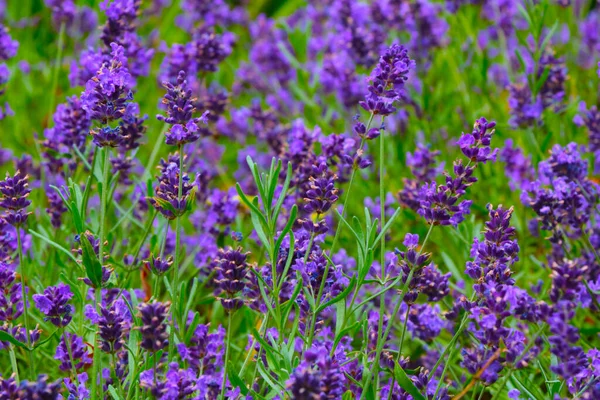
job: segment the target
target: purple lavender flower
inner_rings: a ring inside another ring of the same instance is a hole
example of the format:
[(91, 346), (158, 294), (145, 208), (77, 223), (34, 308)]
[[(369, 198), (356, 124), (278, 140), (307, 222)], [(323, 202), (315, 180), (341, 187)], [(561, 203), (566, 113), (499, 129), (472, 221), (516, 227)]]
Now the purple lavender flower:
[(369, 93), (364, 100), (359, 103), (363, 109), (373, 114), (388, 115), (396, 111), (392, 104), (402, 96), (404, 92), (404, 84), (408, 78), (407, 76), (409, 72), (415, 65), (414, 61), (409, 58), (407, 50), (402, 45), (394, 44), (385, 51), (370, 76)]
[(163, 161), (161, 174), (158, 178), (159, 184), (155, 191), (155, 196), (147, 200), (162, 214), (169, 219), (174, 219), (184, 214), (188, 208), (188, 204), (191, 200), (193, 186), (188, 175), (184, 173), (181, 179), (182, 184), (181, 191), (181, 198), (179, 194), (180, 171), (178, 163), (167, 161)]
[(36, 381), (31, 382), (26, 380), (21, 381), (19, 385), (16, 384), (14, 376), (7, 379), (0, 377), (0, 394), (9, 399), (61, 399), (62, 387), (60, 380), (53, 382), (49, 382), (47, 375), (39, 375)]
[(167, 399), (184, 399), (191, 398), (197, 390), (197, 374), (191, 369), (180, 369), (178, 363), (174, 362), (169, 364), (169, 369), (166, 375), (165, 386), (164, 390), (165, 394), (160, 398)]
[(551, 352), (558, 358), (559, 363), (550, 367), (552, 371), (565, 379), (573, 377), (582, 372), (586, 364), (586, 357), (582, 348), (574, 345), (579, 339), (578, 330), (568, 323), (574, 318), (574, 304), (567, 301), (562, 301), (555, 305), (555, 310), (550, 317), (548, 321), (552, 335), (548, 339), (551, 345)]
[(528, 86), (523, 84), (514, 84), (509, 87), (509, 106), (511, 110), (511, 115), (510, 124), (514, 127), (526, 127), (538, 124), (543, 110), (541, 99), (532, 100), (532, 95)]
[(5, 61), (15, 56), (17, 52), (19, 45), (17, 41), (12, 39), (8, 32), (8, 28), (1, 24), (0, 25), (0, 61)]
[(216, 263), (217, 265), (215, 269), (218, 274), (214, 281), (226, 296), (219, 299), (225, 310), (231, 312), (241, 308), (243, 304), (243, 300), (235, 297), (237, 293), (241, 292), (246, 287), (246, 276), (248, 273), (247, 257), (249, 253), (243, 253), (241, 247), (235, 250), (230, 248), (226, 250), (220, 250)]
[(557, 144), (552, 147), (549, 159), (540, 163), (539, 168), (540, 174), (546, 178), (551, 180), (555, 177), (560, 177), (570, 181), (578, 182), (582, 182), (586, 179), (588, 170), (588, 162), (582, 158), (581, 150), (584, 148), (576, 143), (572, 142), (566, 146), (562, 146)]
[(101, 341), (101, 350), (107, 353), (113, 353), (122, 349), (123, 347), (127, 325), (126, 321), (123, 315), (114, 303), (109, 306), (101, 306), (100, 311), (100, 315), (98, 320), (99, 334)]
[[(81, 337), (71, 333), (65, 332), (58, 345), (56, 350), (55, 357), (60, 363), (59, 368), (63, 371), (71, 371), (72, 369), (79, 370), (92, 363), (91, 354), (87, 351), (87, 347), (84, 343)], [(72, 364), (70, 353), (72, 356), (73, 363)]]
[(309, 187), (305, 194), (304, 202), (305, 200), (304, 210), (310, 213), (325, 214), (338, 199), (337, 192), (338, 192), (334, 185), (336, 176), (327, 176), (327, 165), (325, 162), (321, 162), (320, 164), (313, 166), (313, 173), (309, 179)]
[(86, 385), (89, 379), (87, 372), (82, 373), (77, 375), (76, 383), (71, 380), (73, 378), (65, 378), (64, 383), (66, 387), (69, 394), (68, 400), (86, 400), (90, 398), (90, 391)]
[(233, 44), (235, 41), (235, 36), (229, 32), (219, 36), (210, 29), (203, 28), (196, 31), (193, 36), (192, 42), (194, 49), (194, 56), (199, 71), (206, 71), (213, 72), (217, 70), (219, 64), (231, 53)]
[(404, 302), (410, 305), (414, 304), (419, 294), (422, 293), (426, 295), (430, 301), (439, 301), (449, 293), (449, 288), (448, 284), (451, 273), (442, 274), (433, 263), (428, 263), (431, 257), (430, 253), (416, 251), (419, 241), (419, 236), (407, 233), (404, 243), (408, 250), (404, 251), (396, 250), (397, 259), (397, 263), (403, 275), (402, 281), (405, 283), (412, 269), (414, 278), (410, 282), (408, 290), (404, 297)]
[(488, 205), (489, 215), (489, 219), (485, 224), (484, 237), (484, 241), (480, 242), (477, 238), (474, 241), (471, 253), (475, 257), (474, 261), (467, 262), (466, 269), (466, 274), (478, 282), (473, 287), (481, 296), (486, 287), (480, 283), (487, 282), (510, 285), (514, 284), (514, 280), (511, 276), (512, 272), (510, 268), (518, 259), (519, 246), (514, 238), (515, 234), (515, 228), (510, 226), (510, 220), (513, 212), (513, 208), (505, 209), (500, 205), (495, 209), (490, 205)]
[(71, 22), (75, 19), (76, 12), (77, 10), (75, 5), (72, 0), (45, 0), (46, 6), (50, 8), (52, 12), (52, 19), (55, 26), (59, 26), (63, 23), (67, 24)]
[(0, 208), (4, 208), (5, 212), (3, 218), (10, 224), (16, 227), (20, 226), (25, 223), (31, 212), (26, 212), (25, 209), (32, 203), (28, 198), (31, 191), (28, 186), (28, 175), (23, 175), (18, 170), (12, 178), (7, 173), (6, 179), (0, 182)]
[(287, 383), (287, 386), (295, 399), (302, 399), (341, 398), (344, 392), (347, 379), (344, 374), (340, 365), (341, 354), (338, 351), (333, 357), (329, 357), (331, 342), (322, 344), (318, 343), (304, 353), (303, 358), (299, 366), (295, 369)]
[(183, 360), (187, 361), (196, 372), (201, 372), (206, 376), (218, 376), (218, 372), (223, 368), (223, 358), (225, 350), (225, 331), (220, 325), (215, 333), (209, 333), (209, 325), (199, 324), (195, 329), (188, 346), (182, 343), (178, 345), (178, 350)]
[(164, 82), (163, 86), (168, 90), (161, 103), (166, 106), (167, 116), (157, 115), (157, 119), (173, 126), (166, 132), (166, 143), (170, 145), (176, 145), (180, 146), (184, 144), (196, 141), (203, 135), (208, 135), (207, 130), (197, 126), (201, 122), (206, 123), (207, 111), (199, 119), (192, 116), (196, 109), (195, 106), (196, 99), (192, 97), (192, 93), (187, 84), (185, 71), (180, 71), (177, 80), (177, 84), (173, 84), (169, 82)]
[(469, 134), (463, 133), (461, 137), (457, 143), (465, 156), (472, 162), (478, 162), (485, 163), (489, 160), (495, 161), (498, 149), (491, 150), (490, 146), (492, 136), (494, 132), (495, 122), (488, 122), (485, 118), (481, 118), (475, 121), (473, 132)]
[(124, 55), (124, 48), (112, 42), (111, 47), (111, 57), (109, 61), (103, 62), (100, 68), (96, 73), (94, 77), (87, 81), (85, 90), (81, 96), (82, 107), (87, 113), (91, 120), (96, 120), (104, 124), (121, 118), (125, 113), (128, 102), (132, 100), (133, 96), (131, 91), (132, 85), (132, 79), (127, 67), (127, 61)]
[(588, 144), (588, 151), (594, 154), (595, 158), (594, 173), (600, 173), (600, 112), (596, 106), (592, 106), (588, 109), (584, 101), (579, 104), (579, 110), (580, 114), (576, 115), (573, 121), (577, 126), (584, 126), (587, 128), (589, 137)]
[(470, 159), (465, 167), (460, 159), (454, 162), (454, 177), (446, 173), (446, 184), (437, 186), (434, 182), (423, 185), (419, 194), (420, 207), (418, 211), (430, 224), (449, 225), (456, 226), (464, 220), (464, 216), (470, 213), (471, 201), (465, 200), (458, 202), (465, 193), (467, 188), (478, 180), (472, 175), (478, 162), (485, 163), (489, 160), (495, 160), (498, 149), (491, 150), (490, 144), (495, 122), (488, 122), (484, 117), (475, 122), (472, 133), (462, 135), (458, 143), (464, 155)]
[(0, 262), (0, 321), (5, 322), (9, 322), (14, 321), (22, 315), (24, 310), (23, 303), (21, 284), (15, 282), (16, 278), (16, 274), (12, 268), (4, 262)]
[(73, 296), (69, 286), (61, 283), (56, 286), (50, 286), (45, 289), (43, 294), (34, 294), (33, 299), (36, 306), (45, 316), (45, 320), (50, 322), (58, 327), (65, 327), (72, 321), (72, 315), (74, 311), (74, 307), (68, 303)]
[(67, 97), (67, 103), (58, 105), (53, 118), (54, 123), (53, 134), (53, 138), (68, 147), (74, 146), (79, 148), (83, 145), (90, 130), (91, 122), (87, 113), (83, 111), (82, 104), (80, 100), (77, 96)]
[(169, 336), (166, 329), (167, 327), (166, 322), (169, 305), (169, 303), (164, 303), (157, 302), (153, 303), (146, 303), (142, 304), (137, 308), (139, 309), (142, 326), (140, 330), (142, 337), (141, 347), (146, 350), (153, 353), (168, 346), (168, 340)]
[(125, 112), (122, 118), (119, 122), (119, 126), (121, 135), (121, 139), (119, 146), (126, 151), (131, 151), (137, 149), (140, 145), (140, 141), (144, 136), (148, 127), (144, 124), (147, 118), (147, 115), (140, 117), (140, 109), (138, 104), (133, 102), (127, 104)]
[(160, 257), (155, 257), (152, 253), (147, 261), (146, 259), (143, 263), (145, 268), (154, 274), (158, 276), (162, 276), (169, 271), (173, 263), (173, 258), (169, 257), (164, 260)]
[(531, 156), (527, 157), (523, 153), (522, 149), (517, 146), (513, 146), (513, 142), (512, 139), (508, 139), (500, 152), (500, 160), (506, 163), (506, 167), (505, 172), (506, 176), (509, 180), (509, 185), (512, 190), (528, 188), (529, 182), (534, 181), (535, 172), (531, 160)]
[(434, 181), (436, 176), (443, 170), (444, 163), (437, 165), (435, 159), (440, 153), (439, 151), (433, 151), (422, 143), (418, 143), (417, 148), (414, 153), (407, 152), (406, 157), (406, 163), (415, 179), (403, 179), (403, 187), (398, 193), (398, 198), (401, 204), (416, 211), (420, 208), (419, 193), (419, 189), (422, 184)]
[(240, 24), (246, 21), (246, 11), (240, 6), (232, 8), (226, 1), (222, 0), (209, 1), (203, 0), (183, 0), (181, 6), (184, 13), (177, 18), (177, 23), (188, 30), (197, 24), (204, 26), (228, 26), (234, 24)]

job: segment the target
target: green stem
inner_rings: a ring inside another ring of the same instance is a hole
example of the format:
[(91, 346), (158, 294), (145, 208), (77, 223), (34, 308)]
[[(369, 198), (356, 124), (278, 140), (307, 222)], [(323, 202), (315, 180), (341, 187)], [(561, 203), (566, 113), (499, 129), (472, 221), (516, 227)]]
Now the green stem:
[(17, 385), (21, 382), (20, 381), (17, 362), (14, 347), (14, 345), (10, 344), (9, 347), (9, 353), (12, 370), (15, 377), (15, 381)]
[(23, 304), (24, 327), (26, 338), (27, 347), (28, 347), (27, 351), (31, 372), (31, 376), (34, 381), (35, 379), (35, 366), (31, 352), (31, 342), (28, 327), (29, 327), (28, 314), (28, 308), (27, 293), (25, 283), (25, 260), (23, 256), (23, 249), (21, 237), (21, 231), (19, 226), (16, 227), (16, 232), (18, 247), (18, 254), (20, 270), (21, 291)]
[[(257, 340), (254, 338), (245, 359), (239, 374), (240, 377), (243, 377), (248, 365), (255, 347)], [(260, 326), (259, 332), (262, 332), (264, 325), (265, 327), (268, 321), (269, 316), (268, 312), (261, 323), (261, 328)]]
[[(101, 367), (100, 346), (98, 345), (99, 337), (99, 326), (94, 334), (93, 363), (92, 392), (92, 398), (102, 398), (103, 396), (102, 381), (101, 372)], [(95, 288), (95, 294), (96, 312), (100, 315), (100, 306), (102, 299), (101, 288)], [(98, 397), (95, 396), (99, 393)]]
[[(176, 219), (176, 238), (173, 271), (172, 286), (173, 295), (171, 312), (172, 310), (172, 327), (170, 335), (169, 350), (169, 361), (172, 361), (175, 354), (174, 349), (175, 341), (174, 341), (177, 319), (177, 305), (179, 294), (179, 274), (180, 262), (179, 258), (180, 248), (181, 226), (181, 217), (179, 214)], [(178, 202), (181, 202), (182, 194), (184, 158), (182, 145), (178, 145), (179, 161), (179, 170), (178, 193)]]
[[(393, 311), (390, 317), (390, 319), (382, 336), (377, 338), (376, 355), (373, 363), (373, 367), (372, 375), (377, 379), (379, 368), (379, 361), (382, 350), (392, 328), (395, 317), (398, 313), (405, 296), (414, 276), (415, 269), (414, 267), (410, 269), (410, 271), (405, 283), (397, 300)], [(434, 226), (435, 225), (431, 224), (421, 247), (421, 250), (418, 254), (417, 258), (421, 255), (429, 238)], [(366, 392), (370, 385), (372, 379), (369, 379), (366, 383), (364, 390)]]
[(535, 344), (536, 339), (543, 333), (547, 326), (544, 322), (541, 327), (534, 335), (531, 339), (519, 358), (513, 363), (513, 367), (510, 368), (500, 383), (498, 388), (491, 400), (495, 400), (499, 397), (503, 390), (506, 384), (515, 370), (514, 365), (518, 364), (527, 354), (529, 351)]
[[(103, 166), (102, 185), (99, 226), (99, 246), (98, 257), (101, 265), (104, 266), (104, 251), (105, 229), (106, 212), (108, 197), (109, 166), (110, 162), (109, 158), (110, 152), (109, 147), (102, 148), (103, 154)], [(94, 341), (93, 372), (92, 398), (98, 398), (103, 397), (102, 382), (102, 378), (100, 373), (101, 369), (101, 358), (98, 344), (99, 332), (99, 327), (97, 327), (95, 332)], [(95, 306), (97, 314), (100, 314), (100, 309), (102, 298), (101, 288), (95, 288)]]
[[(407, 327), (407, 322), (410, 309), (410, 305), (409, 305), (406, 312), (405, 316), (405, 320), (404, 322), (398, 350), (394, 366), (399, 363), (402, 351), (404, 339)], [(391, 400), (392, 396), (392, 394), (395, 382), (395, 373), (392, 378), (392, 382), (390, 386), (390, 391), (388, 395), (388, 400)]]
[[(344, 201), (342, 211), (342, 216), (345, 215), (347, 208), (347, 204), (350, 197), (350, 194), (356, 174), (357, 168), (354, 168), (350, 177), (348, 187)], [(330, 263), (327, 261), (317, 297), (317, 300), (321, 298), (330, 268)], [(313, 341), (317, 314), (313, 313), (310, 325), (308, 342), (308, 347), (311, 346)], [(334, 238), (329, 253), (330, 258), (333, 255), (341, 230), (342, 223), (339, 223), (336, 228)], [(368, 131), (372, 123), (375, 114), (371, 114), (365, 130)], [(364, 139), (362, 139), (359, 146), (359, 150), (362, 150), (364, 143)], [(314, 309), (318, 308), (318, 303)]]
[[(379, 162), (379, 178), (380, 200), (380, 225), (382, 232), (385, 224), (384, 178), (385, 169), (384, 156), (384, 134), (382, 131), (380, 135)], [(386, 277), (385, 256), (385, 234), (382, 234), (380, 241), (380, 257), (381, 279), (384, 282)], [(380, 306), (379, 313), (378, 332), (381, 332), (383, 327), (385, 307), (385, 293), (380, 294)], [(376, 383), (376, 387), (378, 387), (379, 381), (379, 375), (375, 376)], [(390, 389), (390, 394), (391, 396), (392, 389)], [(393, 388), (393, 381), (391, 388)]]
[(231, 338), (232, 322), (232, 312), (228, 312), (228, 329), (227, 334), (226, 349), (223, 370), (223, 375), (221, 392), (220, 397), (223, 400), (225, 400), (225, 390), (227, 378), (227, 371), (230, 347)]
[(158, 153), (163, 142), (164, 133), (166, 132), (170, 125), (164, 124), (163, 128), (160, 133), (157, 137), (149, 158), (146, 164), (145, 170), (141, 178), (145, 181), (151, 177), (150, 173), (150, 169), (154, 167)]
[(77, 384), (78, 386), (78, 377), (75, 366), (74, 358), (72, 352), (71, 344), (67, 335), (64, 328), (63, 327), (63, 332), (62, 332), (69, 357), (69, 358), (71, 365), (71, 372), (73, 376), (72, 378), (72, 382)]
[[(52, 89), (50, 93), (51, 96), (49, 106), (48, 118), (50, 118), (54, 110), (55, 97), (56, 93), (56, 89), (58, 85), (58, 80), (60, 65), (62, 61), (62, 56), (64, 44), (64, 40), (65, 32), (66, 28), (65, 23), (61, 23), (58, 40), (58, 47), (54, 64), (52, 82)], [(48, 121), (48, 126), (50, 126), (50, 121)]]

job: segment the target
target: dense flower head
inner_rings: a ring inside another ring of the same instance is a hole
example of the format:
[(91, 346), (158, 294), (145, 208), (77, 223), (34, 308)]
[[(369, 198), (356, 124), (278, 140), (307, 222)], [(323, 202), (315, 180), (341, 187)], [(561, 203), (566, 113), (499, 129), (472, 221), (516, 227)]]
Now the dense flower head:
[(571, 181), (579, 182), (583, 182), (586, 178), (588, 174), (588, 164), (587, 160), (583, 159), (581, 152), (582, 147), (576, 143), (572, 142), (564, 147), (558, 144), (552, 147), (549, 158), (539, 164), (540, 175), (548, 179), (552, 179), (555, 177), (561, 177)]
[(98, 322), (99, 330), (99, 334), (101, 341), (101, 350), (107, 353), (113, 353), (122, 349), (123, 347), (125, 336), (125, 331), (127, 328), (127, 324), (123, 314), (113, 302), (110, 306), (101, 306)]
[(420, 209), (419, 190), (423, 183), (428, 183), (434, 180), (443, 170), (444, 163), (437, 164), (435, 158), (441, 153), (438, 151), (433, 151), (427, 146), (419, 142), (414, 153), (406, 152), (406, 163), (415, 179), (403, 178), (403, 187), (398, 193), (398, 198), (401, 205), (408, 207), (416, 211)]
[(75, 18), (77, 10), (76, 6), (72, 0), (44, 0), (47, 7), (51, 8), (52, 12), (53, 22), (56, 26), (60, 26), (62, 23), (67, 24)]
[(167, 116), (160, 115), (156, 116), (159, 120), (171, 125), (166, 135), (166, 143), (170, 145), (180, 145), (198, 140), (202, 135), (206, 135), (206, 129), (199, 126), (200, 122), (206, 123), (207, 111), (199, 119), (192, 116), (196, 110), (195, 106), (196, 98), (192, 97), (192, 92), (187, 83), (185, 71), (180, 71), (175, 85), (169, 82), (164, 82), (163, 86), (168, 90), (161, 102), (166, 108)]
[(45, 316), (45, 320), (49, 321), (57, 327), (65, 327), (72, 321), (72, 315), (74, 311), (74, 307), (68, 303), (73, 296), (69, 286), (61, 283), (56, 286), (52, 286), (45, 288), (43, 294), (34, 294), (33, 299), (36, 306)]
[(513, 143), (512, 139), (508, 139), (505, 143), (504, 147), (500, 150), (500, 160), (504, 162), (506, 166), (506, 174), (509, 179), (509, 185), (512, 190), (527, 188), (530, 181), (534, 180), (535, 172), (532, 162), (531, 157), (526, 157), (522, 149)]
[(472, 133), (463, 133), (458, 142), (458, 144), (463, 154), (472, 162), (478, 162), (485, 163), (489, 160), (495, 161), (498, 149), (493, 150), (490, 148), (491, 140), (496, 124), (495, 122), (488, 122), (485, 118), (481, 118), (474, 122), (474, 127)]
[(114, 42), (123, 45), (121, 42), (126, 32), (134, 31), (135, 27), (134, 23), (137, 17), (138, 11), (141, 1), (137, 0), (104, 0), (99, 6), (105, 13), (107, 17), (107, 21), (102, 30), (101, 39), (108, 48)]
[(19, 46), (19, 43), (15, 40), (12, 39), (10, 35), (6, 26), (0, 24), (0, 62), (5, 61), (15, 56)]
[(150, 352), (154, 352), (166, 348), (169, 342), (169, 336), (167, 332), (167, 315), (170, 304), (168, 303), (155, 302), (153, 303), (146, 303), (142, 304), (138, 307), (142, 324), (140, 330), (142, 337), (141, 347)]
[(58, 140), (62, 144), (68, 147), (75, 146), (79, 148), (84, 144), (92, 123), (87, 113), (83, 111), (81, 100), (76, 96), (67, 97), (67, 102), (57, 106), (56, 111), (53, 117), (54, 124), (53, 133), (53, 140)]
[(419, 236), (415, 234), (407, 233), (403, 243), (406, 247), (405, 251), (396, 250), (397, 260), (397, 264), (402, 274), (402, 282), (406, 283), (412, 270), (413, 277), (409, 285), (408, 290), (404, 297), (404, 302), (411, 305), (415, 303), (420, 293), (425, 294), (430, 302), (435, 302), (440, 300), (449, 293), (449, 282), (450, 274), (442, 274), (434, 264), (430, 263), (431, 253), (418, 251)]
[(64, 384), (69, 394), (68, 400), (84, 400), (90, 398), (90, 391), (87, 386), (88, 376), (87, 372), (84, 372), (77, 375), (76, 380), (73, 382), (71, 378), (64, 378)]
[(320, 162), (322, 163), (313, 166), (313, 170), (309, 179), (308, 188), (304, 195), (304, 210), (309, 213), (325, 214), (338, 199), (338, 190), (334, 187), (337, 176), (329, 173), (327, 165), (325, 162)]
[(408, 78), (408, 73), (415, 65), (414, 61), (409, 58), (407, 49), (398, 44), (394, 44), (383, 53), (376, 67), (371, 72), (368, 93), (364, 100), (359, 103), (363, 109), (373, 114), (377, 114), (385, 116), (395, 112), (396, 110), (392, 103), (400, 99), (404, 92), (404, 84)]
[(16, 274), (13, 268), (4, 262), (0, 262), (0, 321), (4, 322), (8, 321), (8, 322), (16, 320), (23, 312), (23, 300), (21, 288), (21, 284), (15, 282), (16, 278)]
[(18, 385), (13, 377), (6, 378), (0, 377), (0, 393), (4, 398), (11, 399), (61, 399), (62, 386), (60, 380), (53, 382), (49, 381), (49, 377), (46, 375), (38, 375), (35, 381), (22, 380)]
[(29, 177), (18, 170), (12, 178), (7, 172), (6, 179), (0, 182), (0, 207), (5, 210), (3, 217), (7, 222), (14, 226), (19, 226), (23, 224), (31, 213), (24, 210), (31, 204), (29, 197), (31, 190), (29, 187)]
[(145, 268), (154, 274), (159, 276), (163, 275), (169, 271), (173, 263), (173, 258), (168, 256), (165, 260), (159, 256), (155, 257), (152, 253), (149, 258), (143, 262)]
[(132, 78), (127, 68), (127, 61), (124, 54), (124, 48), (114, 43), (111, 43), (111, 58), (103, 63), (93, 77), (88, 80), (85, 86), (85, 90), (81, 96), (82, 107), (87, 113), (90, 119), (97, 121), (103, 124), (122, 118), (125, 113), (127, 105), (133, 98), (132, 89)]
[(221, 35), (217, 34), (210, 29), (199, 29), (194, 33), (192, 43), (194, 47), (194, 54), (197, 65), (199, 71), (206, 71), (213, 72), (217, 70), (219, 64), (231, 53), (233, 45), (235, 41), (235, 36), (229, 32)]
[[(158, 177), (159, 183), (155, 191), (155, 197), (149, 198), (149, 202), (162, 214), (169, 219), (173, 219), (185, 213), (188, 208), (188, 204), (191, 200), (193, 186), (188, 175), (185, 172), (180, 178), (180, 171), (178, 163), (169, 160), (165, 161), (163, 159), (161, 175)], [(181, 197), (179, 194), (180, 188), (179, 187), (181, 181)]]
[(91, 353), (89, 353), (86, 345), (81, 337), (75, 334), (69, 332), (65, 332), (62, 337), (56, 350), (55, 358), (60, 362), (59, 368), (63, 371), (71, 371), (72, 369), (79, 370), (92, 363)]
[(210, 325), (198, 324), (194, 331), (188, 346), (182, 343), (178, 345), (178, 350), (181, 355), (183, 360), (187, 361), (196, 372), (201, 372), (206, 376), (217, 375), (223, 367), (223, 359), (225, 348), (225, 331), (222, 327), (218, 327), (217, 332), (209, 333)]
[[(510, 220), (513, 213), (513, 208), (505, 209), (500, 205), (495, 209), (488, 204), (489, 218), (485, 225), (484, 236), (484, 240), (480, 241), (476, 238), (470, 253), (474, 256), (474, 261), (467, 262), (466, 273), (472, 278), (478, 282), (495, 282), (495, 283), (512, 285), (514, 282), (510, 268), (518, 259), (519, 246), (514, 238), (515, 234), (515, 228), (510, 225)], [(474, 286), (475, 290), (481, 293), (486, 288), (478, 283)]]
[(418, 213), (424, 217), (428, 223), (436, 225), (451, 225), (456, 226), (464, 220), (465, 216), (470, 213), (471, 201), (459, 199), (466, 193), (467, 188), (478, 180), (472, 175), (478, 163), (485, 163), (489, 160), (495, 160), (498, 150), (490, 147), (492, 136), (494, 132), (495, 122), (488, 122), (484, 117), (475, 121), (472, 133), (467, 134), (463, 133), (458, 142), (461, 151), (469, 160), (465, 167), (461, 159), (456, 160), (453, 165), (454, 177), (447, 173), (444, 173), (446, 177), (444, 185), (438, 185), (434, 182), (424, 184), (421, 188), (418, 195), (420, 206)]
[(340, 354), (329, 355), (331, 344), (330, 342), (323, 342), (315, 345), (304, 353), (303, 358), (300, 364), (295, 370), (286, 384), (287, 387), (296, 399), (341, 398), (344, 392), (346, 378), (340, 364), (342, 355)]
[(128, 151), (135, 150), (140, 146), (140, 142), (147, 130), (147, 126), (145, 123), (147, 119), (147, 115), (140, 116), (140, 109), (138, 104), (132, 102), (127, 104), (125, 112), (122, 118), (119, 122), (121, 137), (119, 145), (121, 149)]
[(184, 12), (177, 21), (184, 24), (182, 26), (191, 27), (197, 24), (207, 26), (222, 25), (227, 26), (233, 24), (239, 24), (245, 22), (246, 18), (246, 11), (241, 7), (233, 7), (223, 0), (210, 1), (202, 0), (183, 0), (181, 7)]
[(217, 275), (215, 282), (226, 296), (220, 299), (223, 306), (226, 310), (230, 311), (240, 309), (244, 301), (234, 296), (245, 288), (248, 271), (247, 257), (249, 253), (243, 253), (241, 247), (235, 250), (230, 248), (226, 250), (221, 249), (216, 260), (216, 267)]

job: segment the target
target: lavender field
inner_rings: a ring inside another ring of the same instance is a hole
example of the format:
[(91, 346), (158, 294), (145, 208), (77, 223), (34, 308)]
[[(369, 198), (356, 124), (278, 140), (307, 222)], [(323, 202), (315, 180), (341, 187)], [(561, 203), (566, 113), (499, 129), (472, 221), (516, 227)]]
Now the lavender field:
[(0, 0), (0, 400), (175, 399), (415, 400), (600, 399), (600, 3), (589, 0)]

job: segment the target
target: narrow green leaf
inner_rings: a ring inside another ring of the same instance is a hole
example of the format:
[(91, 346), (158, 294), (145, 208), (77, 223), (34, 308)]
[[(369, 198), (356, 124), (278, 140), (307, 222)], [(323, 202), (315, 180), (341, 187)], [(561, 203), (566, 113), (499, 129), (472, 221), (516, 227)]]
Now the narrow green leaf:
[(81, 234), (80, 237), (80, 243), (82, 247), (82, 261), (86, 271), (86, 274), (88, 278), (96, 288), (101, 287), (102, 283), (102, 267), (100, 262), (96, 255), (92, 246), (89, 240), (85, 234)]
[(425, 398), (414, 384), (406, 374), (404, 370), (400, 366), (397, 362), (394, 368), (394, 375), (399, 385), (407, 392), (416, 400), (425, 400)]
[(287, 194), (288, 189), (291, 181), (292, 173), (292, 165), (289, 161), (287, 167), (287, 171), (285, 180), (280, 195), (276, 204), (272, 212), (271, 219), (276, 221), (283, 203)]
[(8, 333), (4, 331), (0, 330), (0, 341), (10, 342), (12, 344), (18, 347), (20, 347), (29, 350), (28, 346), (24, 343), (21, 342)]
[(317, 311), (315, 312), (319, 313), (326, 308), (340, 301), (341, 300), (346, 298), (348, 294), (352, 291), (356, 283), (356, 276), (353, 276), (348, 285), (344, 290), (332, 299), (318, 307)]
[(227, 370), (230, 381), (233, 385), (234, 386), (240, 388), (240, 391), (244, 396), (248, 394), (248, 389), (245, 384), (244, 382), (237, 374), (234, 370), (234, 367), (230, 360), (227, 366)]
[[(293, 225), (296, 221), (297, 211), (297, 207), (294, 203), (290, 212), (290, 216), (286, 224), (286, 225), (281, 232), (275, 244), (275, 248), (273, 249), (277, 254), (279, 250), (282, 242), (288, 232), (290, 232)], [(273, 262), (275, 262), (274, 259)]]
[(262, 225), (259, 218), (255, 213), (251, 213), (251, 219), (256, 232), (259, 238), (265, 247), (267, 251), (267, 252), (270, 256), (272, 253), (271, 245), (270, 244), (265, 233)]
[(111, 395), (113, 399), (118, 400), (123, 400), (123, 399), (117, 392), (115, 388), (111, 385), (109, 385), (108, 388), (108, 390)]
[(338, 210), (337, 209), (335, 210), (340, 219), (350, 230), (354, 235), (358, 245), (361, 250), (362, 250), (362, 254), (366, 253), (363, 243), (359, 236), (352, 227), (346, 220)]
[(391, 216), (384, 226), (381, 231), (375, 239), (369, 244), (372, 245), (380, 242), (382, 235), (385, 235), (386, 233), (389, 229), (391, 225), (398, 216), (400, 213), (401, 209), (397, 208), (393, 215)]
[(58, 333), (58, 329), (57, 329), (45, 339), (39, 342), (37, 342), (33, 348), (33, 350), (34, 350), (50, 341), (50, 340), (54, 338), (54, 336)]
[(29, 233), (38, 238), (44, 241), (57, 249), (65, 254), (71, 259), (75, 262), (77, 263), (77, 258), (68, 250), (59, 244), (55, 242), (47, 237), (31, 229), (29, 229)]

